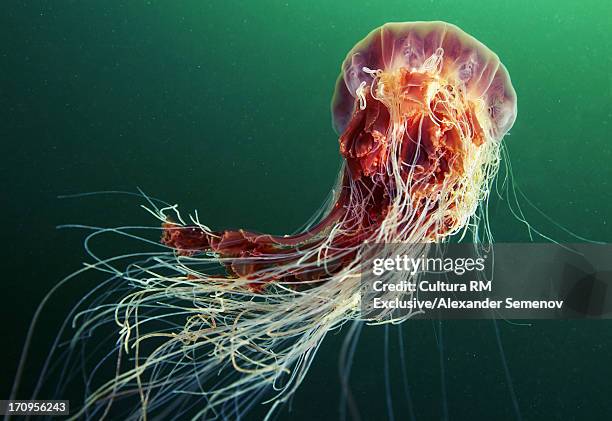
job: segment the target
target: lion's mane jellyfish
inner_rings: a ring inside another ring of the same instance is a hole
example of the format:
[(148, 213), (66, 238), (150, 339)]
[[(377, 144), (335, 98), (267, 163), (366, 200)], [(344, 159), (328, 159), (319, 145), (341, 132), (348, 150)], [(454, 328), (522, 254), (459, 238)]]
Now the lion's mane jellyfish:
[(444, 22), (387, 23), (371, 32), (349, 52), (342, 65), (332, 102), (333, 125), (339, 135), (339, 150), (344, 162), (333, 196), (322, 217), (303, 232), (293, 235), (270, 235), (241, 229), (216, 231), (201, 223), (196, 215), (187, 224), (175, 208), (151, 209), (163, 222), (163, 253), (122, 273), (132, 287), (119, 302), (90, 313), (89, 326), (111, 318), (121, 329), (116, 354), (134, 353), (131, 367), (118, 363), (117, 376), (90, 393), (84, 407), (99, 414), (126, 397), (138, 396), (138, 409), (128, 415), (135, 418), (147, 414), (161, 414), (186, 402), (176, 396), (201, 396), (198, 415), (210, 417), (244, 413), (257, 401), (271, 402), (270, 413), (288, 399), (302, 381), (324, 336), (348, 321), (365, 320), (360, 311), (360, 272), (368, 258), (363, 245), (370, 243), (399, 243), (403, 249), (397, 251), (408, 255), (422, 253), (422, 244), (443, 242), (454, 234), (472, 231), (476, 242), (480, 224), (486, 221), (486, 199), (499, 165), (501, 140), (516, 118), (516, 97), (507, 71), (493, 51), (455, 26)]

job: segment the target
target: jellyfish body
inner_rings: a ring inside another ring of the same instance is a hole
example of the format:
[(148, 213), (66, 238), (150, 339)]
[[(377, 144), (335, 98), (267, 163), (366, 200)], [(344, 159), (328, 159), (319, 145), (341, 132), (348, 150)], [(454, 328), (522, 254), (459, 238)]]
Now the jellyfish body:
[[(186, 255), (201, 251), (212, 251), (233, 260), (227, 268), (232, 276), (252, 278), (251, 287), (257, 288), (271, 281), (298, 283), (323, 278), (341, 270), (355, 258), (357, 249), (366, 240), (423, 242), (440, 240), (464, 227), (486, 194), (487, 180), (494, 176), (499, 143), (516, 118), (516, 96), (506, 70), (496, 55), (482, 44), (453, 25), (442, 22), (418, 22), (414, 23), (388, 23), (373, 31), (350, 51), (343, 64), (332, 101), (333, 124), (339, 134), (340, 152), (346, 163), (337, 190), (339, 194), (329, 213), (314, 227), (299, 235), (280, 237), (238, 230), (213, 232), (192, 226), (184, 227), (167, 222), (162, 242)], [(293, 259), (298, 259), (303, 266), (285, 272), (278, 270)], [(315, 258), (303, 260), (302, 253), (310, 247), (320, 251)], [(416, 238), (410, 236), (417, 225), (422, 232)], [(321, 264), (321, 258), (327, 262), (325, 269)], [(346, 253), (346, 249), (354, 249), (355, 253)]]
[[(419, 256), (425, 245), (443, 242), (453, 234), (476, 227), (483, 219), (478, 207), (486, 201), (490, 184), (498, 169), (501, 140), (516, 117), (516, 97), (506, 70), (494, 53), (458, 28), (443, 22), (388, 23), (373, 31), (350, 51), (343, 64), (332, 101), (333, 124), (339, 135), (339, 151), (345, 162), (326, 213), (304, 232), (280, 237), (243, 230), (214, 231), (194, 217), (188, 224), (178, 215), (169, 218), (167, 209), (152, 210), (163, 222), (162, 243), (171, 250), (131, 270), (118, 271), (133, 287), (121, 301), (88, 314), (88, 327), (111, 320), (121, 329), (116, 353), (135, 352), (134, 366), (120, 372), (89, 395), (79, 416), (87, 410), (106, 414), (111, 403), (136, 394), (140, 407), (127, 417), (138, 418), (170, 408), (169, 391), (203, 397), (196, 416), (238, 416), (265, 397), (271, 402), (270, 414), (291, 396), (303, 379), (320, 343), (329, 331), (349, 321), (365, 319), (360, 310), (360, 274), (370, 258), (364, 252), (365, 243), (396, 243), (396, 253)], [(156, 344), (144, 351), (147, 340)], [(223, 271), (207, 271), (215, 265)]]

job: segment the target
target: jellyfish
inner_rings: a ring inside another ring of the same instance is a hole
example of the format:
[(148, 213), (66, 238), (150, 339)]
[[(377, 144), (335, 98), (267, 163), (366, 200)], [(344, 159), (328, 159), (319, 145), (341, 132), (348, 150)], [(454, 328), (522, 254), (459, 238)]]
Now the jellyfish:
[[(72, 313), (75, 332), (70, 343), (74, 347), (101, 326), (113, 326), (115, 344), (104, 358), (106, 363), (114, 361), (114, 375), (103, 381), (92, 380), (98, 373), (97, 366), (85, 376), (88, 385), (83, 405), (73, 416), (101, 418), (118, 410), (126, 420), (173, 414), (210, 419), (242, 416), (257, 403), (268, 403), (267, 414), (272, 415), (293, 395), (305, 377), (317, 351), (327, 334), (350, 322), (372, 322), (361, 310), (361, 275), (372, 255), (365, 252), (369, 244), (394, 244), (400, 254), (419, 256), (428, 245), (444, 244), (453, 236), (471, 233), (476, 244), (488, 236), (486, 205), (492, 181), (499, 168), (502, 139), (512, 126), (517, 114), (516, 97), (508, 72), (495, 53), (456, 26), (443, 22), (384, 23), (355, 45), (343, 61), (331, 103), (332, 124), (337, 134), (343, 164), (329, 201), (318, 218), (303, 231), (289, 235), (271, 235), (243, 229), (215, 230), (201, 222), (197, 213), (184, 217), (175, 206), (162, 206), (150, 199), (145, 208), (161, 222), (161, 250), (125, 264), (122, 258), (98, 259), (86, 269), (108, 273), (117, 290), (78, 308)], [(403, 322), (390, 314), (378, 314), (377, 323)], [(114, 229), (114, 233), (133, 236), (128, 229)]]

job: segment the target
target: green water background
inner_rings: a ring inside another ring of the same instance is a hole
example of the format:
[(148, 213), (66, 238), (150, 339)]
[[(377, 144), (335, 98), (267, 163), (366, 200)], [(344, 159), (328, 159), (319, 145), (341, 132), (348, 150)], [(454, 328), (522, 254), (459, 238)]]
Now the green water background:
[[(55, 199), (60, 194), (105, 190), (134, 190), (137, 186), (188, 211), (198, 208), (200, 219), (215, 228), (242, 227), (283, 234), (295, 230), (321, 205), (334, 182), (340, 163), (336, 136), (330, 125), (329, 103), (341, 61), (349, 49), (375, 27), (389, 21), (444, 20), (456, 24), (495, 51), (509, 70), (518, 98), (518, 120), (506, 140), (518, 187), (544, 212), (572, 231), (592, 239), (612, 241), (611, 145), (612, 100), (612, 7), (609, 2), (509, 1), (468, 2), (450, 1), (294, 1), (280, 2), (6, 1), (0, 14), (0, 94), (4, 239), (1, 316), (3, 321), (0, 396), (7, 397), (29, 319), (45, 293), (64, 276), (81, 266), (83, 232), (54, 229), (60, 223), (83, 223), (96, 225), (155, 224), (134, 199), (116, 196), (66, 200)], [(608, 322), (541, 321), (527, 327), (500, 322), (500, 330), (521, 411), (525, 419), (603, 419), (612, 416), (612, 330)], [(491, 322), (444, 322), (445, 362), (448, 412), (451, 419), (513, 419), (512, 406)], [(418, 419), (442, 416), (439, 356), (431, 323), (405, 324), (408, 369)], [(341, 335), (334, 335), (324, 343), (306, 380), (283, 419), (338, 419), (337, 358)], [(353, 390), (365, 419), (380, 419), (386, 412), (382, 370), (382, 329), (368, 328), (360, 344), (353, 369)], [(71, 302), (93, 286), (81, 279), (52, 300), (38, 331), (23, 390), (29, 389), (56, 329)], [(507, 202), (495, 199), (491, 205), (491, 225), (497, 241), (528, 241), (527, 229), (509, 213)], [(397, 342), (391, 341), (392, 388), (396, 419), (407, 419), (399, 372)], [(527, 219), (560, 242), (572, 238), (527, 206)]]

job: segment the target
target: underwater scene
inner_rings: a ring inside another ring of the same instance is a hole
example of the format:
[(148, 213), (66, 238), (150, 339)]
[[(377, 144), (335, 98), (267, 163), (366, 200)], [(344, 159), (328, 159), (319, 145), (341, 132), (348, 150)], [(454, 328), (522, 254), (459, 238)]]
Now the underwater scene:
[(0, 414), (4, 419), (179, 420), (612, 420), (612, 145), (612, 5), (604, 1), (296, 1), (7, 1), (0, 19), (0, 93), (5, 232), (2, 320)]

